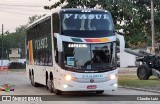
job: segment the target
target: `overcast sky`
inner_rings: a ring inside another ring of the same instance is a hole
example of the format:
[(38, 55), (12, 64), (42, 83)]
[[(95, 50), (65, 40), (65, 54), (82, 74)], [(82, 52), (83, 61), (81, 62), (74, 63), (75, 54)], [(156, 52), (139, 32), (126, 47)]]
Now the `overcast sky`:
[(4, 31), (14, 32), (16, 27), (18, 27), (22, 25), (24, 25), (28, 23), (28, 18), (31, 16), (36, 15), (34, 14), (40, 15), (45, 14), (50, 11), (48, 10), (44, 10), (43, 6), (46, 5), (50, 5), (54, 3), (55, 1), (59, 1), (57, 0), (49, 0), (51, 1), (47, 0), (0, 0), (0, 33), (1, 31), (1, 24), (4, 24)]

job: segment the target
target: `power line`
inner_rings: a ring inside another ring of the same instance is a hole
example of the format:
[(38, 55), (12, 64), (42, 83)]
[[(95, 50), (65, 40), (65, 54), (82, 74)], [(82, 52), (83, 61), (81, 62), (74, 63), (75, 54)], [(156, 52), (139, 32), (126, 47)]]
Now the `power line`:
[(7, 21), (14, 21), (12, 22), (19, 21), (26, 21), (24, 20), (4, 20)]
[[(14, 12), (5, 10), (1, 10), (0, 12), (7, 13), (5, 12), (10, 13), (20, 15), (27, 15), (28, 16), (33, 14), (28, 14), (24, 13), (20, 12), (22, 13), (18, 12)], [(45, 14), (45, 13), (44, 12), (44, 14)]]
[(23, 7), (43, 7), (45, 5), (24, 5), (12, 4), (0, 4), (2, 6), (10, 6)]
[(5, 9), (9, 10), (7, 9), (14, 11), (12, 10), (16, 11), (14, 10), (18, 11), (22, 11), (33, 12), (51, 12), (49, 11), (44, 10), (46, 11), (39, 11), (34, 9), (30, 10), (32, 9), (29, 10), (16, 8), (6, 8), (0, 7), (2, 9), (3, 9), (7, 10)]
[(0, 11), (0, 12), (7, 13), (5, 12), (10, 13), (18, 15), (32, 15), (30, 14), (26, 14), (22, 13), (14, 12), (3, 10)]

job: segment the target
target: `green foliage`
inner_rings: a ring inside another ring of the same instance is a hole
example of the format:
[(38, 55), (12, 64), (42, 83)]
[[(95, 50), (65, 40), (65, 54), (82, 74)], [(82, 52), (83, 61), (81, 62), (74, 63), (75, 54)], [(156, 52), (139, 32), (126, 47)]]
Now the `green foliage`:
[(154, 76), (152, 76), (148, 79), (150, 80), (139, 80), (136, 75), (119, 75), (118, 78), (118, 83), (120, 86), (131, 87), (145, 88), (148, 89), (155, 89), (159, 90), (160, 88), (160, 81)]
[(40, 15), (39, 17), (39, 15), (35, 15), (30, 17), (29, 16), (29, 20), (28, 24), (31, 24), (32, 23), (36, 20), (44, 16)]
[[(26, 29), (27, 25), (23, 25), (21, 26), (16, 28), (16, 32), (10, 33), (8, 31), (6, 32), (5, 33), (3, 37), (3, 56), (4, 54), (3, 58), (6, 59), (7, 59), (9, 54), (11, 53), (11, 49), (14, 48), (19, 48), (19, 52), (21, 56), (21, 58), (25, 58), (25, 43)], [(31, 17), (29, 17), (29, 21), (28, 25), (29, 24), (33, 22), (43, 16), (39, 16), (35, 15)], [(2, 44), (0, 43), (0, 59), (2, 55), (1, 52), (2, 48)], [(2, 42), (2, 38), (0, 33), (0, 41), (1, 43)]]
[[(26, 25), (22, 25), (24, 26), (21, 26), (17, 28), (16, 27), (16, 31), (17, 32), (13, 33), (4, 34), (3, 39), (3, 48), (4, 52), (3, 50), (4, 55), (4, 59), (8, 58), (7, 54), (8, 55), (10, 52), (11, 54), (11, 48), (19, 48), (22, 50), (18, 51), (21, 53), (21, 57), (23, 57), (24, 59), (25, 55), (25, 41), (26, 29)], [(2, 41), (2, 37), (0, 37), (0, 41)], [(0, 44), (0, 47), (2, 47), (2, 44)], [(1, 49), (0, 48), (0, 52), (1, 54)], [(0, 56), (1, 58), (1, 55)]]

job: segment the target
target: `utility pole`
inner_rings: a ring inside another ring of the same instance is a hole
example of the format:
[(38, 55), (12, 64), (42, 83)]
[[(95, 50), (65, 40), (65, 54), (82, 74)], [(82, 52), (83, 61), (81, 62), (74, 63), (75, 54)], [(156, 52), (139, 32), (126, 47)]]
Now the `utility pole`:
[(151, 31), (152, 35), (152, 53), (155, 54), (155, 35), (154, 22), (154, 5), (153, 0), (151, 0), (151, 29), (152, 33)]
[(3, 23), (2, 25), (2, 38), (1, 42), (2, 44), (1, 55), (2, 55), (1, 58), (1, 68), (3, 72)]

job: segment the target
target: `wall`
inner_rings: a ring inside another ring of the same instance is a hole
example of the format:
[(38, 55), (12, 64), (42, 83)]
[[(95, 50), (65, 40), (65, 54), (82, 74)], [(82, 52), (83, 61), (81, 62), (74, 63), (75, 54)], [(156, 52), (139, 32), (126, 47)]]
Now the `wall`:
[[(7, 65), (9, 64), (9, 60), (3, 60), (3, 66), (8, 66)], [(2, 62), (0, 59), (0, 66), (2, 66), (1, 64)]]
[[(123, 51), (123, 55), (121, 55), (122, 60), (121, 58), (120, 61), (120, 67), (126, 67), (133, 66), (137, 66), (135, 65), (136, 57), (137, 56), (124, 52)], [(117, 54), (119, 58), (120, 54), (120, 53)]]

